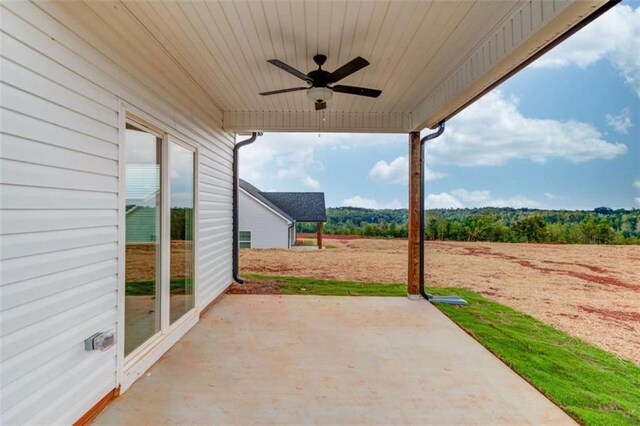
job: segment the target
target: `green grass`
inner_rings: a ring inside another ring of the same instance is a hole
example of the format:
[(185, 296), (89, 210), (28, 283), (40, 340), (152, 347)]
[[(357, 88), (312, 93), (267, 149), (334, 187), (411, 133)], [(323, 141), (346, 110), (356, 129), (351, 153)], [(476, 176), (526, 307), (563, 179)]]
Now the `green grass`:
[[(640, 367), (543, 323), (525, 314), (485, 298), (469, 290), (457, 288), (432, 288), (431, 292), (436, 295), (456, 294), (470, 302), (468, 307), (458, 307), (438, 305), (439, 309), (482, 344), (579, 422), (588, 425), (640, 425)], [(246, 274), (247, 279), (276, 281), (284, 294), (375, 296), (406, 296), (406, 284), (359, 283), (355, 282), (292, 277), (252, 275)]]
[[(125, 293), (127, 296), (156, 295), (156, 281), (148, 281), (126, 282)], [(184, 294), (185, 288), (191, 288), (191, 278), (175, 278), (170, 281), (170, 290), (171, 294)]]

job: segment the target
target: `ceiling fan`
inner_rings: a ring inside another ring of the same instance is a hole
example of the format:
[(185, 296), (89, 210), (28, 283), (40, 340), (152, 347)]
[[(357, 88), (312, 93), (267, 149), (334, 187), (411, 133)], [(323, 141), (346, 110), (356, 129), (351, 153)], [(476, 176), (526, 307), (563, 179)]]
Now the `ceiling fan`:
[(321, 54), (316, 54), (313, 58), (314, 62), (318, 65), (318, 69), (305, 74), (285, 63), (277, 59), (271, 59), (267, 61), (273, 65), (307, 82), (308, 87), (299, 87), (263, 92), (259, 94), (263, 96), (306, 90), (308, 99), (314, 103), (316, 111), (325, 109), (334, 92), (377, 98), (382, 92), (381, 90), (344, 85), (333, 85), (337, 82), (369, 65), (369, 62), (363, 58), (358, 56), (333, 72), (329, 72), (321, 68), (326, 61), (327, 57)]

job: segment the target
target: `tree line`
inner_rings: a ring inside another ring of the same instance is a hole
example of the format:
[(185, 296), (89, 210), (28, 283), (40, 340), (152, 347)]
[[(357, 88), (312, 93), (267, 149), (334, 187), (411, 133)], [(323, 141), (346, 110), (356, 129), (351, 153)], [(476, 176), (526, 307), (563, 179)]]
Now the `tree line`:
[[(157, 229), (159, 225), (159, 213), (157, 208), (148, 206), (137, 206), (132, 204), (126, 206), (126, 215), (127, 233), (137, 233), (138, 240), (154, 241), (157, 237)], [(193, 233), (194, 229), (193, 222), (193, 209), (186, 207), (172, 207), (170, 213), (170, 228), (171, 240), (193, 240)]]
[[(640, 209), (627, 210), (623, 209), (614, 210), (606, 207), (601, 207), (591, 211), (579, 210), (549, 210), (498, 208), (427, 210), (425, 217), (425, 239), (432, 240), (509, 242), (559, 243), (576, 244), (640, 244)], [(345, 207), (327, 208), (327, 222), (324, 228), (325, 234), (356, 235), (384, 238), (406, 238), (408, 234), (408, 209), (379, 210)], [(299, 223), (297, 227), (298, 232), (315, 232), (315, 224)]]
[(171, 240), (193, 240), (193, 233), (194, 229), (193, 222), (193, 209), (188, 207), (172, 207), (170, 221), (171, 219)]

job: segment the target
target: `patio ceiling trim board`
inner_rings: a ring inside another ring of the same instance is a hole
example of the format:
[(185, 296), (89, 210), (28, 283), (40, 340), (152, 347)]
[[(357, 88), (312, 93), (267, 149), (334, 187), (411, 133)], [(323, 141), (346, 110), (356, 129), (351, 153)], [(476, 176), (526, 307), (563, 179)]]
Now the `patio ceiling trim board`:
[(300, 112), (273, 112), (269, 111), (265, 112), (255, 111), (248, 112), (238, 111), (226, 111), (224, 118), (224, 125), (226, 129), (232, 129), (238, 133), (244, 133), (254, 128), (258, 128), (262, 131), (297, 132), (331, 132), (374, 133), (406, 133), (408, 129), (413, 127), (411, 113), (335, 112), (323, 112), (319, 113), (314, 111)]

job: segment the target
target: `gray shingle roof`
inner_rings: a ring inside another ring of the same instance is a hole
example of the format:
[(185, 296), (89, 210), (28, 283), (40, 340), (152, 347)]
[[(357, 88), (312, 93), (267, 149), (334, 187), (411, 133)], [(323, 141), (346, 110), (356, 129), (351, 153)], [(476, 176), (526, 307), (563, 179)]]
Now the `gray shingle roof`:
[(299, 222), (326, 222), (326, 211), (324, 193), (320, 192), (263, 192), (258, 189), (244, 180), (240, 179), (240, 186), (255, 197), (259, 199), (285, 216)]
[(272, 202), (286, 212), (298, 222), (326, 222), (326, 213), (324, 193), (320, 192), (263, 192), (262, 194)]
[(259, 200), (289, 220), (294, 221), (296, 220), (286, 212), (276, 205), (270, 200), (264, 196), (262, 192), (257, 188), (246, 181), (239, 179), (239, 186), (250, 194), (255, 198)]

